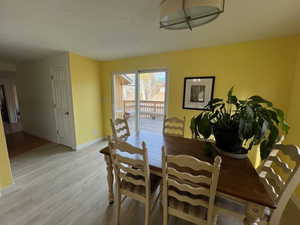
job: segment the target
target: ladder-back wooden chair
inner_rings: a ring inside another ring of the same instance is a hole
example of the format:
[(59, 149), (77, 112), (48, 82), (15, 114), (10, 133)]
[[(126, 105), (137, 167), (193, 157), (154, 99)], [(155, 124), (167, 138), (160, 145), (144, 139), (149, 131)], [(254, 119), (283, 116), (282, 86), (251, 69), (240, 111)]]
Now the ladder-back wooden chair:
[(268, 157), (263, 164), (261, 168), (259, 173), (261, 180), (264, 184), (269, 193), (277, 204), (277, 208), (273, 211), (267, 209), (267, 213), (264, 224), (265, 223), (272, 225), (278, 225), (280, 222), (281, 216), (288, 202), (300, 181), (300, 150), (297, 146), (291, 145), (284, 145), (280, 144), (275, 146)]
[[(207, 162), (201, 161), (191, 156), (185, 155), (178, 155), (174, 156), (165, 154), (167, 149), (163, 148), (163, 154), (162, 158), (163, 166), (163, 225), (168, 225), (168, 216), (171, 215), (196, 224), (200, 224), (211, 225), (216, 223), (216, 216), (214, 212), (216, 190), (219, 176), (221, 161), (221, 157), (217, 156), (214, 161), (213, 165)], [(180, 170), (185, 167), (184, 171)]]
[[(285, 139), (285, 135), (284, 137), (283, 135), (279, 137), (276, 143), (278, 145), (282, 144)], [(260, 173), (264, 163), (264, 161), (262, 161), (258, 167), (256, 169), (257, 173)]]
[(122, 119), (118, 118), (114, 120), (111, 119), (111, 125), (112, 129), (113, 137), (115, 140), (124, 140), (128, 137), (130, 136), (130, 132), (127, 120), (126, 119)]
[(149, 225), (150, 216), (152, 209), (156, 202), (154, 197), (157, 189), (160, 183), (161, 179), (160, 177), (150, 174), (147, 150), (146, 145), (143, 141), (142, 145), (142, 149), (133, 146), (125, 142), (119, 141), (109, 143), (112, 156), (114, 169), (116, 178), (116, 188), (117, 192), (116, 194), (117, 220), (117, 224), (119, 225), (120, 217), (121, 203), (121, 199), (122, 195), (126, 197), (130, 197), (136, 200), (145, 204), (145, 225)]
[(163, 125), (163, 135), (179, 136), (184, 137), (185, 123), (185, 118), (184, 116), (183, 120), (176, 117), (165, 118), (167, 117), (165, 115)]

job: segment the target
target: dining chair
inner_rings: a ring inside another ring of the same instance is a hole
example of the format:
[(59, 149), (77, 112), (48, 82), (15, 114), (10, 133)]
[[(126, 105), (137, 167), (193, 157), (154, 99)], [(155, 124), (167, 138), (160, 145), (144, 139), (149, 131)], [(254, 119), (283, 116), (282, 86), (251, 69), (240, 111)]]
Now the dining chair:
[(118, 118), (114, 120), (111, 119), (111, 125), (112, 129), (113, 137), (115, 140), (123, 140), (130, 136), (130, 132), (127, 120), (125, 119)]
[[(276, 143), (278, 145), (283, 143), (285, 139), (285, 136), (283, 135), (281, 135), (278, 139)], [(263, 159), (260, 163), (260, 164), (256, 169), (257, 173), (260, 173), (262, 169), (264, 162), (264, 161)]]
[(116, 191), (117, 189), (116, 197), (117, 225), (119, 225), (120, 221), (121, 199), (122, 195), (126, 197), (130, 197), (140, 202), (145, 204), (145, 220), (144, 224), (149, 225), (150, 217), (153, 208), (159, 196), (159, 194), (155, 200), (155, 195), (156, 191), (160, 184), (161, 178), (155, 175), (150, 174), (147, 149), (144, 141), (142, 144), (142, 149), (133, 146), (125, 142), (119, 141), (109, 142), (111, 155), (113, 161), (113, 165), (116, 178)]
[[(191, 156), (185, 155), (167, 155), (166, 148), (162, 148), (163, 178), (163, 225), (167, 225), (169, 215), (177, 217), (198, 225), (201, 224), (209, 225), (216, 224), (216, 215), (214, 211), (216, 190), (219, 177), (221, 162), (222, 161), (220, 156), (216, 157), (213, 164), (199, 160)], [(183, 172), (180, 168), (186, 168)]]
[[(269, 194), (278, 207), (274, 210), (266, 208), (264, 217), (259, 223), (259, 225), (279, 225), (282, 213), (296, 188), (299, 183), (300, 177), (300, 149), (296, 146), (290, 145), (277, 144), (273, 148), (268, 157), (263, 163), (260, 169), (259, 175), (261, 180)], [(237, 202), (224, 199), (222, 206), (219, 205), (217, 200), (217, 213), (226, 216), (233, 216), (240, 219), (245, 217), (245, 207), (241, 205), (237, 206)], [(235, 207), (234, 212), (228, 209)]]
[(277, 204), (277, 208), (273, 211), (269, 209), (266, 212), (266, 216), (264, 219), (264, 224), (279, 225), (281, 216), (288, 202), (300, 181), (300, 150), (298, 146), (292, 145), (287, 145), (279, 144), (274, 146), (274, 147), (270, 154), (263, 164), (261, 170), (259, 174), (262, 181), (268, 191), (270, 195)]
[(163, 135), (179, 136), (184, 137), (185, 123), (185, 118), (184, 116), (183, 120), (176, 117), (165, 118), (167, 117), (165, 115), (163, 125)]

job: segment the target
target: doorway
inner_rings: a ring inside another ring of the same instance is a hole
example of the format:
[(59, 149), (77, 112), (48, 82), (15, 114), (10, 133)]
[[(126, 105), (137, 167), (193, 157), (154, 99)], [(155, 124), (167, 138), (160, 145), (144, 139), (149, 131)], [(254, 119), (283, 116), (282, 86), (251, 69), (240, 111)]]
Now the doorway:
[(5, 89), (4, 85), (0, 85), (0, 101), (1, 113), (3, 122), (7, 123), (9, 124), (10, 122), (9, 117), (7, 104), (6, 100), (6, 96)]
[(113, 75), (113, 118), (126, 118), (128, 121), (129, 127), (132, 132), (138, 132), (142, 130), (158, 133), (162, 132), (164, 114), (166, 114), (167, 82), (167, 70), (143, 70), (132, 73), (121, 73)]

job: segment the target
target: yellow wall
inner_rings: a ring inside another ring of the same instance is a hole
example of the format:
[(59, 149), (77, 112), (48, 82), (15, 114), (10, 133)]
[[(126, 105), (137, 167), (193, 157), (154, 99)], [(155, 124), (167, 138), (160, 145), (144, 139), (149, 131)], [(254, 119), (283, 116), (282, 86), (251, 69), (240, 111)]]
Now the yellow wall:
[(299, 41), (298, 54), (296, 67), (291, 87), (291, 94), (290, 105), (289, 109), (288, 118), (291, 128), (288, 136), (287, 137), (287, 142), (299, 145), (300, 146), (300, 94), (300, 88), (299, 90), (300, 82), (300, 39)]
[[(274, 102), (276, 106), (287, 112), (288, 108), (288, 101), (290, 94), (290, 86), (294, 71), (296, 55), (295, 45), (299, 37), (287, 37), (267, 40), (253, 41), (223, 46), (195, 49), (158, 54), (111, 61), (102, 63), (103, 79), (103, 93), (104, 123), (104, 129), (105, 135), (111, 134), (109, 120), (112, 116), (111, 95), (111, 81), (113, 72), (129, 72), (141, 69), (153, 69), (166, 68), (169, 72), (169, 90), (168, 115), (181, 117), (186, 116), (188, 122), (191, 117), (199, 113), (199, 111), (187, 110), (182, 110), (183, 86), (184, 77), (191, 76), (203, 76), (212, 75), (216, 76), (215, 97), (224, 97), (230, 87), (234, 85), (236, 90), (236, 94), (240, 97), (246, 97), (255, 94), (260, 95)], [(257, 157), (257, 153), (254, 151), (250, 153), (252, 160), (258, 162)], [(189, 125), (186, 128), (187, 133), (190, 134)]]
[(5, 138), (3, 126), (1, 114), (0, 115), (0, 189), (9, 186), (11, 183), (12, 185), (12, 176), (10, 166), (10, 164), (7, 151), (6, 139)]
[[(299, 88), (300, 82), (300, 40), (299, 38), (298, 47), (298, 54), (296, 67), (292, 84), (291, 89), (291, 97), (288, 118), (291, 128), (291, 129), (288, 136), (286, 141), (287, 143), (296, 144), (300, 147), (300, 92)], [(300, 184), (296, 192), (298, 197), (300, 198)]]
[(97, 61), (71, 53), (70, 52), (69, 58), (71, 77), (71, 83), (72, 87), (73, 99), (75, 122), (76, 146), (87, 143), (103, 136), (102, 112), (101, 101), (101, 84), (100, 63)]

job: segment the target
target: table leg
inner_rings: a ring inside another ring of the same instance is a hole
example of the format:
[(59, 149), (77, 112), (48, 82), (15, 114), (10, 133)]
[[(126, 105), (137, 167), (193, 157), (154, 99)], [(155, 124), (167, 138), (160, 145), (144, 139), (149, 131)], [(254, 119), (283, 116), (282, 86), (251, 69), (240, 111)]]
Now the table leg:
[(109, 199), (109, 204), (113, 204), (114, 200), (114, 196), (113, 187), (114, 179), (112, 163), (111, 157), (109, 155), (105, 155), (105, 159), (107, 172), (107, 181), (108, 185)]
[(246, 216), (244, 222), (245, 225), (258, 225), (259, 223), (262, 219), (264, 217), (265, 207), (254, 203), (248, 203), (246, 212)]

